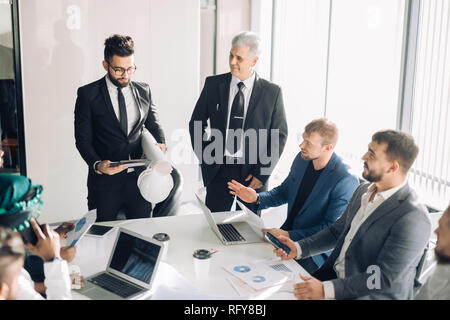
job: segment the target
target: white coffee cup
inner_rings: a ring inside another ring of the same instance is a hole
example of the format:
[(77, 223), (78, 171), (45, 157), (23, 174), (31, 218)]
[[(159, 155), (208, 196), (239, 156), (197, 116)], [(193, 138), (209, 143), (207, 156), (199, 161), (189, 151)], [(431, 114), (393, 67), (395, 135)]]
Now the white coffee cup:
[(197, 280), (205, 284), (208, 280), (209, 274), (209, 270), (211, 258), (212, 253), (208, 250), (204, 249), (200, 249), (195, 251), (194, 250), (193, 257), (194, 269), (196, 277)]
[(161, 257), (162, 258), (160, 259), (165, 261), (167, 258), (168, 248), (169, 250), (170, 237), (168, 234), (164, 233), (158, 233), (153, 235), (153, 239), (157, 240), (158, 241), (162, 244), (162, 248), (163, 252)]

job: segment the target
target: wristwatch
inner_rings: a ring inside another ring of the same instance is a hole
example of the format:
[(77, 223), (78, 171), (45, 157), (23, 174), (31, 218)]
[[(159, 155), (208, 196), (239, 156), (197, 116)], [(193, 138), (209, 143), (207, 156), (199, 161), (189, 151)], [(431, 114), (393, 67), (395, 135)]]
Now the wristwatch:
[(60, 257), (54, 257), (49, 260), (45, 262), (52, 262), (56, 260), (56, 261), (60, 261), (64, 260)]
[(260, 196), (261, 195), (257, 194), (256, 205), (259, 206), (260, 204)]
[(101, 161), (97, 161), (94, 165), (94, 171), (98, 173), (99, 172), (98, 168), (98, 164), (99, 165)]

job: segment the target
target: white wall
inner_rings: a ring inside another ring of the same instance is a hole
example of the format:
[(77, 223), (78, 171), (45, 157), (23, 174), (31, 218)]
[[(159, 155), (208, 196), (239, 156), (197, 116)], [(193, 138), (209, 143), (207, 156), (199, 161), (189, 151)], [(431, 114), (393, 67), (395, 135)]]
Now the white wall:
[[(21, 29), (26, 151), (28, 175), (33, 182), (44, 185), (44, 206), (40, 222), (51, 222), (77, 218), (87, 211), (86, 189), (87, 167), (75, 147), (73, 121), (77, 87), (99, 79), (105, 74), (101, 65), (105, 38), (115, 33), (130, 35), (135, 41), (135, 57), (138, 70), (133, 79), (149, 83), (166, 137), (169, 155), (184, 176), (185, 184), (182, 201), (192, 199), (194, 189), (189, 187), (196, 183), (197, 168), (192, 159), (188, 133), (188, 122), (199, 93), (199, 27), (200, 15), (198, 0), (131, 0), (127, 1), (115, 0), (29, 0), (20, 2), (20, 25)], [(177, 142), (175, 135), (183, 136)]]
[(217, 41), (216, 64), (216, 74), (222, 74), (230, 71), (229, 64), (229, 54), (231, 47), (232, 38), (239, 32), (250, 29), (250, 0), (217, 0)]

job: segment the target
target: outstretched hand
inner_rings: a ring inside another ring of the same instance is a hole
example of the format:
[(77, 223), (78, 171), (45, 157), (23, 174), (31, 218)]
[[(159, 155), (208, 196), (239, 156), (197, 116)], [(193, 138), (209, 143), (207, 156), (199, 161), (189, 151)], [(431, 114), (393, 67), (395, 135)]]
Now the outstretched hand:
[(249, 187), (246, 187), (240, 183), (234, 180), (230, 181), (232, 182), (228, 182), (228, 187), (230, 191), (230, 194), (235, 195), (245, 202), (250, 203), (251, 203), (255, 202), (257, 198), (257, 194), (255, 190)]

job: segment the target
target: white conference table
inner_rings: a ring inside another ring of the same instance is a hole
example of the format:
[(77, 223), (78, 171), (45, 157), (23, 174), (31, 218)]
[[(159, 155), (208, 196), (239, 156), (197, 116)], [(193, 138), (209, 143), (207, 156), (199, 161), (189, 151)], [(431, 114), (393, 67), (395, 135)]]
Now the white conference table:
[[(174, 285), (167, 278), (175, 279), (173, 271), (196, 289), (195, 293), (183, 292), (181, 284), (177, 297), (183, 299), (231, 299), (244, 299), (230, 283), (229, 278), (233, 276), (222, 267), (235, 263), (247, 263), (270, 259), (279, 259), (273, 252), (271, 243), (257, 243), (225, 246), (219, 240), (208, 224), (203, 214), (191, 214), (188, 215), (106, 222), (100, 224), (125, 228), (150, 238), (156, 233), (167, 233), (170, 237), (170, 242), (166, 256), (157, 272), (153, 292), (162, 284), (169, 287)], [(118, 228), (103, 238), (97, 238), (86, 236), (79, 241), (77, 248), (77, 255), (70, 265), (76, 265), (80, 267), (81, 273), (85, 278), (106, 268)], [(213, 249), (219, 250), (210, 258), (209, 273), (198, 279), (195, 273), (193, 252), (198, 249)], [(249, 296), (252, 299), (294, 299), (292, 292), (287, 292), (286, 287), (292, 288), (291, 284), (265, 289)], [(291, 269), (297, 283), (299, 279), (298, 274), (309, 275), (295, 260), (283, 261)], [(219, 222), (226, 218), (229, 219), (234, 213), (214, 213), (215, 220)], [(160, 270), (168, 268), (172, 269), (172, 274), (165, 273), (165, 277)], [(85, 298), (74, 291), (74, 299), (82, 299)], [(184, 285), (188, 292), (188, 286)], [(167, 299), (171, 298), (169, 293)]]

